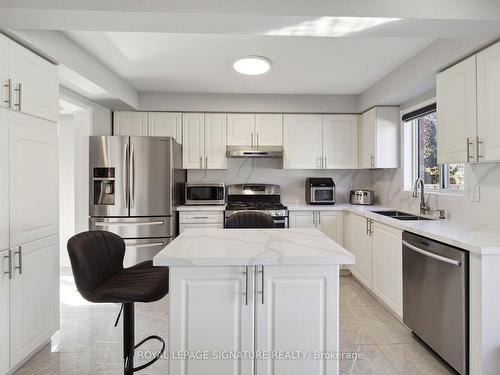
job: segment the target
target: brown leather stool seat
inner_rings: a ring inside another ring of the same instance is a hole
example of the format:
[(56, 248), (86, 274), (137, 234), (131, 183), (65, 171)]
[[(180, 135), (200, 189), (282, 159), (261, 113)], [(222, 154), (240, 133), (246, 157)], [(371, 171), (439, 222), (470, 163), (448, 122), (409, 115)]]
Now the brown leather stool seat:
[(245, 211), (243, 212), (239, 212), (231, 216), (227, 219), (225, 224), (225, 228), (229, 229), (244, 228), (274, 228), (275, 226), (273, 218), (269, 215), (261, 212)]
[[(157, 361), (162, 356), (165, 346), (164, 340), (158, 336), (151, 336), (143, 340), (138, 344), (134, 345), (134, 302), (153, 302), (159, 300), (168, 294), (168, 288), (169, 276), (168, 267), (154, 267), (152, 261), (143, 262), (129, 268), (123, 268), (123, 262), (125, 251), (125, 242), (121, 237), (113, 233), (104, 231), (88, 231), (73, 236), (68, 242), (68, 250), (77, 289), (86, 300), (96, 303), (122, 303), (124, 318), (124, 374), (128, 375), (145, 368)], [(163, 347), (156, 357), (147, 363), (136, 368), (133, 367), (133, 358), (135, 349), (150, 339), (155, 339), (161, 342)]]

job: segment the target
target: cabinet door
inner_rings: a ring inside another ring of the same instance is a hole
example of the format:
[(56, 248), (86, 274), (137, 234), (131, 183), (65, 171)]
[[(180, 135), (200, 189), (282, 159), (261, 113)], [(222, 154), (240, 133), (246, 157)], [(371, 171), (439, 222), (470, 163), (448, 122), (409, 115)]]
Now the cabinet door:
[(315, 228), (315, 211), (289, 211), (289, 228)]
[(375, 141), (374, 168), (399, 168), (399, 147), (400, 139), (399, 135), (400, 123), (400, 112), (399, 107), (376, 107)]
[(6, 249), (10, 247), (9, 234), (10, 219), (9, 216), (9, 148), (8, 125), (4, 122), (5, 110), (0, 111), (0, 192), (0, 250)]
[[(338, 308), (338, 265), (331, 266), (263, 266), (263, 273), (258, 273), (256, 283), (256, 345), (257, 351), (269, 353), (277, 351), (289, 352), (302, 351), (307, 353), (322, 352), (338, 352), (338, 321), (339, 317)], [(257, 375), (269, 375), (338, 374), (338, 361), (307, 359), (292, 360), (282, 359), (257, 359)]]
[(12, 108), (31, 115), (49, 120), (54, 122), (58, 121), (59, 104), (59, 80), (57, 67), (44, 59), (21, 46), (11, 41), (9, 48), (9, 69), (12, 80), (13, 87)]
[(343, 244), (343, 211), (317, 211), (318, 229), (341, 245)]
[(16, 319), (11, 319), (10, 324), (11, 351), (10, 355), (12, 368), (42, 344), (48, 341), (53, 333), (58, 329), (59, 323), (59, 240), (57, 235), (21, 245), (21, 256), (17, 247), (13, 249), (18, 253), (13, 255), (13, 265), (18, 266), (22, 263), (22, 274), (20, 269), (15, 270), (10, 285), (11, 306), (10, 315)]
[(349, 231), (349, 236), (350, 250), (355, 256), (355, 264), (350, 266), (351, 271), (364, 285), (371, 289), (372, 284), (372, 239), (367, 233), (367, 219), (358, 215), (350, 214)]
[(252, 146), (256, 145), (255, 124), (255, 114), (227, 114), (227, 145), (240, 145), (247, 146), (252, 145)]
[(148, 136), (148, 113), (144, 112), (113, 112), (113, 135), (136, 136)]
[(9, 46), (10, 42), (8, 38), (0, 34), (0, 86), (0, 107), (6, 108), (10, 108), (9, 103), (9, 98), (11, 98), (12, 91), (4, 85), (8, 85), (10, 76), (9, 73), (9, 61), (8, 57), (9, 55)]
[[(218, 352), (227, 351), (233, 353), (253, 351), (254, 326), (253, 267), (249, 267), (248, 278), (245, 273), (246, 267), (241, 266), (227, 267), (170, 267), (170, 315), (169, 319), (170, 329), (170, 352), (195, 352), (199, 351)], [(187, 359), (183, 360), (170, 359), (169, 364), (169, 374), (177, 374), (196, 375), (217, 374), (252, 375), (254, 370), (253, 359), (242, 359), (224, 360), (211, 358), (206, 360)]]
[(10, 194), (10, 239), (11, 245), (17, 245), (55, 234), (59, 232), (59, 211), (58, 176), (59, 172), (58, 157), (58, 139), (54, 136), (27, 128), (15, 126), (9, 126)]
[(477, 91), (478, 119), (478, 135), (483, 144), (479, 144), (479, 151), (477, 149), (478, 161), (500, 161), (500, 127), (498, 123), (498, 106), (500, 102), (500, 43), (498, 43), (480, 52), (477, 56)]
[(322, 115), (284, 115), (284, 169), (321, 169), (322, 147)]
[(400, 316), (402, 315), (402, 231), (380, 223), (374, 223), (372, 246), (373, 252), (373, 290), (381, 300)]
[(148, 135), (153, 136), (160, 136), (173, 137), (178, 143), (182, 144), (182, 130), (181, 126), (182, 120), (182, 113), (172, 113), (152, 112), (148, 114)]
[(0, 326), (0, 374), (6, 374), (10, 367), (10, 344), (9, 335), (10, 327), (9, 329), (10, 315), (10, 282), (8, 273), (9, 269), (9, 263), (8, 258), (9, 254), (9, 250), (0, 251)]
[(256, 142), (257, 146), (283, 146), (283, 115), (279, 114), (255, 114), (255, 122)]
[(325, 115), (323, 118), (323, 147), (324, 169), (350, 169), (357, 168), (358, 162), (358, 115)]
[(358, 162), (360, 168), (374, 168), (375, 148), (375, 138), (376, 116), (376, 109), (374, 108), (360, 115), (359, 138), (359, 145)]
[[(460, 163), (467, 162), (474, 157), (476, 128), (476, 56), (473, 56), (437, 75), (436, 84), (438, 127), (438, 163)], [(467, 144), (467, 138), (469, 138), (469, 147)], [(467, 154), (469, 149), (469, 159)]]
[(204, 163), (206, 169), (227, 169), (226, 144), (226, 114), (205, 114), (205, 138), (204, 142), (205, 158)]
[(200, 113), (188, 113), (183, 115), (183, 135), (182, 139), (183, 165), (183, 169), (204, 169), (204, 156), (205, 152), (204, 147), (204, 137), (205, 139), (204, 130), (204, 114)]

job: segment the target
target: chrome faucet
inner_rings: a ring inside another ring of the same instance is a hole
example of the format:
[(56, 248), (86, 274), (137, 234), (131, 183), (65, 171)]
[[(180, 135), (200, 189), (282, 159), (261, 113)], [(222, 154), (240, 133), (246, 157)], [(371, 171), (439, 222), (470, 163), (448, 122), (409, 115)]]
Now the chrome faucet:
[(420, 184), (420, 199), (421, 197), (420, 206), (420, 214), (424, 215), (428, 213), (429, 212), (429, 208), (426, 203), (425, 201), (424, 190), (424, 182), (422, 178), (418, 178), (415, 182), (413, 191), (412, 196), (412, 197), (417, 198), (418, 196), (418, 189)]

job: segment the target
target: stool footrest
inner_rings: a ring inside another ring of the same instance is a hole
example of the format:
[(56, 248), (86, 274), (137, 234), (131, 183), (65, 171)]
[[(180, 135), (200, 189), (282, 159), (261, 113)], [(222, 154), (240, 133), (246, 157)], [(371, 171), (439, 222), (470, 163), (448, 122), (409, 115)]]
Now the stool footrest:
[(133, 368), (133, 372), (139, 371), (148, 367), (154, 363), (161, 357), (164, 352), (165, 348), (165, 342), (160, 336), (154, 335), (152, 335), (147, 337), (134, 346), (134, 349), (136, 349), (142, 345), (146, 342), (152, 340), (157, 340), (162, 343), (162, 347), (159, 353), (150, 361), (140, 366)]

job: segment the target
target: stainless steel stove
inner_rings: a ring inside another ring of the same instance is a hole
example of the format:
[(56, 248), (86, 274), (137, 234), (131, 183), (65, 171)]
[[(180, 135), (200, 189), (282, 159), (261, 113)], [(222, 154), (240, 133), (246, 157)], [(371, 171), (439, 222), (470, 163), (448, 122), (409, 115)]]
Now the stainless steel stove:
[(280, 189), (279, 185), (263, 184), (237, 184), (227, 186), (227, 203), (225, 213), (225, 220), (236, 213), (249, 210), (265, 213), (273, 217), (276, 227), (281, 228), (288, 228), (288, 208), (280, 202)]

